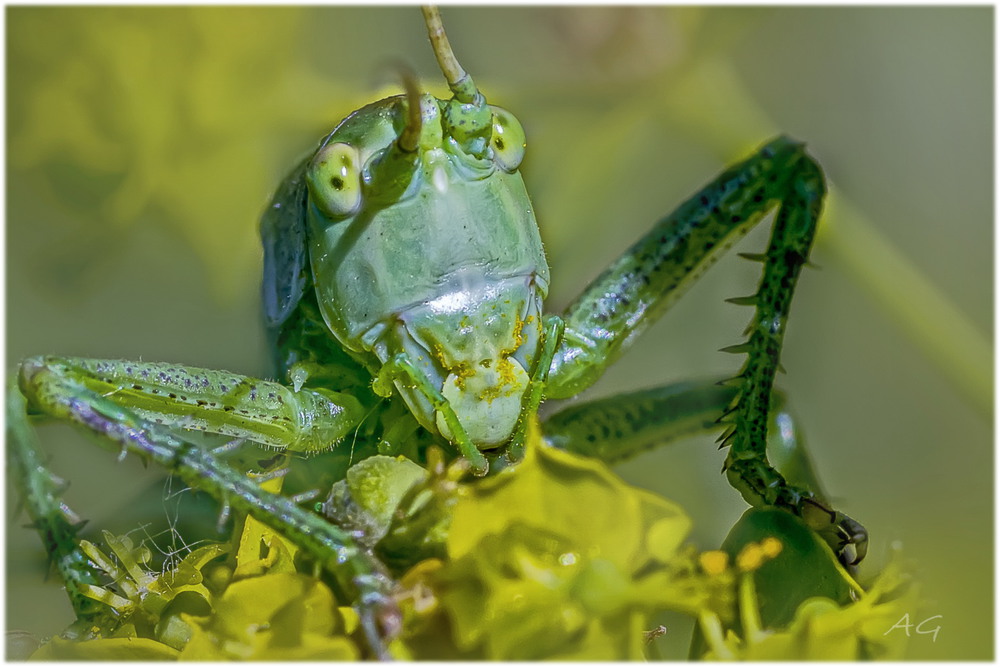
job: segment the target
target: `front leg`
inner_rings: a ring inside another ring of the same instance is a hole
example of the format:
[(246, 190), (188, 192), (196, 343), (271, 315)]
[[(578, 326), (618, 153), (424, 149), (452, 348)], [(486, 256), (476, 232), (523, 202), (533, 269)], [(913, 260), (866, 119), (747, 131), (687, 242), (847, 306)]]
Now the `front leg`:
[(778, 209), (766, 254), (752, 257), (765, 263), (758, 293), (732, 301), (757, 308), (745, 342), (726, 350), (749, 355), (741, 371), (732, 381), (737, 391), (724, 418), (730, 427), (721, 440), (730, 447), (725, 465), (728, 478), (750, 504), (781, 506), (805, 518), (815, 529), (826, 531), (834, 523), (853, 540), (864, 532), (856, 522), (825, 507), (808, 490), (790, 484), (769, 464), (766, 453), (768, 414), (772, 388), (793, 291), (802, 265), (807, 261), (826, 189), (821, 171), (800, 143), (778, 136), (750, 158), (723, 173), (673, 213), (659, 222), (585, 290), (565, 312), (566, 332), (554, 359), (546, 394), (550, 398), (568, 398), (591, 385), (643, 329), (659, 318), (718, 256), (772, 209)]
[[(179, 437), (173, 429), (192, 428), (246, 439), (287, 450), (308, 452), (331, 448), (363, 419), (366, 412), (355, 398), (322, 390), (293, 390), (278, 384), (223, 372), (156, 363), (42, 357), (26, 360), (20, 369), (20, 390), (28, 404), (11, 402), (12, 412), (28, 410), (82, 426), (99, 436), (103, 444), (151, 460), (176, 474), (188, 484), (241, 513), (248, 514), (298, 545), (304, 553), (335, 576), (341, 589), (353, 597), (363, 629), (376, 656), (388, 657), (385, 640), (396, 614), (389, 592), (392, 584), (370, 552), (359, 547), (348, 532), (296, 504), (294, 500), (262, 490), (257, 483), (224, 463), (218, 456)], [(73, 539), (72, 523), (61, 511), (47, 473), (36, 465), (25, 427), (13, 434), (19, 443), (10, 449), (18, 468), (41, 480), (25, 487), (29, 493), (40, 487), (47, 502), (29, 509), (42, 529), (47, 547), (68, 563), (67, 587), (77, 610), (93, 614), (85, 598), (90, 572)], [(49, 535), (53, 526), (61, 531), (55, 537)], [(13, 413), (16, 422), (24, 418)]]
[(278, 383), (227, 372), (158, 362), (139, 362), (46, 356), (27, 359), (21, 365), (20, 386), (31, 408), (41, 409), (65, 399), (56, 388), (64, 385), (49, 380), (56, 378), (109, 399), (146, 421), (171, 427), (209, 432), (252, 441), (268, 447), (307, 454), (330, 450), (357, 426), (368, 412), (354, 395), (321, 389), (302, 389), (298, 391)]

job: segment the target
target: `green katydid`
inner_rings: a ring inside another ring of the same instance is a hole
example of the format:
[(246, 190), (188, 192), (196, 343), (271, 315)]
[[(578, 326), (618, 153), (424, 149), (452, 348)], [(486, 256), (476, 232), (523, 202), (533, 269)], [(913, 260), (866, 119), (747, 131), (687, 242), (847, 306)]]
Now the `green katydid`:
[[(525, 150), (524, 132), (513, 114), (490, 105), (451, 52), (436, 9), (424, 12), (435, 53), (453, 96), (445, 101), (419, 92), (411, 76), (404, 76), (407, 93), (368, 105), (346, 118), (280, 186), (260, 225), (265, 250), (264, 307), (282, 383), (169, 364), (42, 357), (22, 363), (19, 384), (29, 410), (80, 424), (118, 447), (150, 457), (239, 511), (251, 514), (296, 542), (352, 592), (374, 651), (380, 655), (393, 611), (385, 593), (392, 584), (381, 566), (347, 531), (287, 499), (264, 493), (213, 455), (178, 436), (183, 429), (207, 431), (292, 452), (312, 453), (335, 447), (348, 435), (358, 433), (380, 452), (422, 457), (429, 446), (442, 446), (466, 460), (475, 474), (518, 463), (528, 425), (542, 400), (571, 398), (593, 384), (643, 329), (659, 317), (721, 252), (771, 210), (778, 209), (769, 249), (758, 257), (765, 269), (757, 294), (734, 301), (756, 307), (747, 341), (729, 350), (748, 354), (741, 372), (724, 387), (710, 381), (680, 384), (566, 408), (541, 423), (550, 444), (613, 461), (686, 434), (726, 424), (726, 475), (750, 504), (778, 506), (802, 517), (851, 563), (863, 558), (867, 536), (858, 523), (829, 507), (808, 484), (790, 484), (768, 461), (766, 451), (773, 382), (794, 285), (809, 252), (825, 190), (822, 173), (800, 144), (782, 136), (748, 159), (732, 167), (662, 220), (579, 295), (560, 317), (543, 312), (550, 274), (519, 166)], [(77, 588), (87, 584), (86, 564), (77, 551), (73, 523), (51, 485), (39, 475), (28, 438), (19, 433), (14, 458), (33, 519), (41, 528), (80, 616), (101, 613)], [(12, 413), (24, 410), (16, 392), (11, 392)]]

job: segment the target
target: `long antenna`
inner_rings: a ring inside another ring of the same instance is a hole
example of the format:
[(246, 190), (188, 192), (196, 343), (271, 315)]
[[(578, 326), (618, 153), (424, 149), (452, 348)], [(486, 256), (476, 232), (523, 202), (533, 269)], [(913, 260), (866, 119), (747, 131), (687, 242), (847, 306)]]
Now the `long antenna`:
[(471, 77), (460, 64), (454, 54), (444, 29), (439, 9), (435, 6), (423, 6), (421, 9), (426, 23), (430, 40), (440, 68), (457, 100), (464, 103), (475, 103), (478, 95), (478, 91)]

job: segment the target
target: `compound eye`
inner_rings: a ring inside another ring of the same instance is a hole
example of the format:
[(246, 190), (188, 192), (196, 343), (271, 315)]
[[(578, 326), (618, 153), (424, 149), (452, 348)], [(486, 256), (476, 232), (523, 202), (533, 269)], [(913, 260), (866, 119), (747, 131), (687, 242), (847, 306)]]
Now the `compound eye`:
[(355, 213), (360, 207), (361, 201), (360, 157), (356, 148), (346, 143), (333, 143), (322, 148), (314, 157), (306, 176), (308, 188), (312, 199), (320, 210), (330, 217), (339, 218)]
[(508, 172), (513, 172), (520, 165), (525, 153), (525, 135), (520, 123), (512, 114), (498, 107), (493, 107), (493, 129), (491, 143), (495, 160), (500, 167)]

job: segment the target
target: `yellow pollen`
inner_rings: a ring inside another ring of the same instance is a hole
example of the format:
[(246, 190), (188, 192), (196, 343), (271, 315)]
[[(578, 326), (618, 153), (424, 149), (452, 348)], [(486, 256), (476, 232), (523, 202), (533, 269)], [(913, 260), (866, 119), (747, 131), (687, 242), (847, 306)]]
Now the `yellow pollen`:
[(766, 560), (764, 552), (759, 543), (749, 543), (740, 552), (737, 557), (737, 567), (744, 572), (749, 572), (757, 570)]
[(515, 341), (514, 350), (520, 347), (524, 342), (523, 330), (524, 326), (531, 323), (534, 319), (534, 315), (530, 315), (523, 320), (519, 318), (516, 319), (513, 332), (513, 336)]
[(517, 377), (514, 370), (514, 363), (504, 354), (497, 362), (496, 370), (498, 377), (498, 382), (494, 385), (486, 389), (478, 395), (478, 399), (483, 401), (490, 402), (499, 397), (514, 395), (517, 391), (516, 381)]
[(706, 574), (713, 575), (718, 575), (725, 571), (728, 564), (729, 558), (726, 552), (718, 550), (702, 552), (699, 556), (699, 563), (702, 569)]
[(774, 558), (781, 553), (783, 546), (779, 540), (773, 537), (767, 537), (759, 543), (748, 543), (738, 555), (736, 560), (738, 568), (745, 572), (750, 572), (759, 568), (766, 562)]
[(781, 553), (783, 546), (781, 541), (772, 536), (764, 539), (761, 543), (762, 550), (765, 556), (772, 559)]

